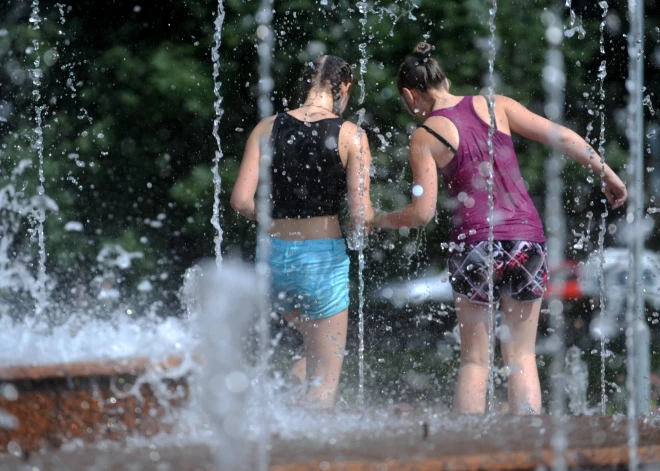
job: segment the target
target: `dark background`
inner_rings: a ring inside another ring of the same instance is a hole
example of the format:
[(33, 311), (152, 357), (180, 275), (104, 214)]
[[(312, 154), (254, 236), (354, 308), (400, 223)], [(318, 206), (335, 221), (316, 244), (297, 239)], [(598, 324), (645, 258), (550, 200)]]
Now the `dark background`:
[[(212, 2), (186, 1), (39, 2), (40, 30), (29, 27), (30, 2), (11, 0), (0, 7), (0, 158), (0, 188), (10, 184), (21, 190), (14, 200), (29, 206), (38, 184), (33, 85), (28, 72), (37, 56), (32, 47), (36, 38), (43, 76), (38, 105), (44, 105), (44, 188), (59, 210), (47, 212), (45, 228), (51, 309), (92, 300), (103, 286), (120, 290), (119, 301), (104, 301), (110, 308), (130, 304), (137, 311), (153, 309), (165, 315), (181, 313), (178, 292), (185, 269), (213, 254), (214, 231), (210, 223), (214, 192), (211, 169), (216, 143), (211, 133), (214, 114), (211, 51), (216, 5)], [(359, 106), (357, 83), (345, 117), (356, 122), (359, 108), (364, 107), (374, 166), (372, 200), (386, 210), (406, 205), (410, 190), (406, 146), (414, 124), (401, 105), (395, 85), (395, 72), (400, 62), (426, 34), (457, 95), (485, 93), (487, 82), (488, 2), (473, 0), (371, 2), (365, 36), (358, 20), (363, 16), (348, 1), (275, 0), (274, 106), (278, 112), (297, 103), (297, 82), (303, 63), (323, 53), (338, 55), (359, 67), (359, 43), (367, 42), (366, 101)], [(627, 144), (625, 128), (628, 23), (626, 2), (610, 2), (604, 34), (605, 56), (599, 53), (599, 27), (602, 11), (595, 1), (574, 1), (573, 6), (587, 33), (585, 39), (566, 38), (561, 46), (567, 71), (565, 123), (589, 139), (597, 139), (600, 124), (597, 68), (603, 59), (608, 67), (605, 83), (605, 158), (626, 180)], [(235, 214), (228, 204), (244, 143), (259, 118), (256, 99), (259, 76), (255, 16), (258, 1), (227, 0), (222, 38), (220, 75), (224, 114), (219, 127), (224, 155), (220, 168), (224, 258), (254, 259), (255, 225)], [(440, 194), (437, 219), (421, 231), (413, 230), (406, 237), (390, 230), (374, 234), (366, 253), (367, 335), (373, 349), (382, 348), (386, 337), (398, 337), (394, 351), (407, 350), (405, 339), (421, 331), (432, 332), (431, 350), (453, 324), (450, 306), (425, 306), (422, 313), (447, 312), (431, 322), (421, 320), (416, 309), (397, 309), (371, 301), (371, 295), (384, 281), (403, 280), (444, 267), (445, 254), (440, 245), (448, 235), (448, 212)], [(547, 49), (541, 15), (552, 3), (532, 0), (513, 0), (500, 3), (497, 13), (496, 92), (510, 96), (542, 115), (546, 97), (541, 77)], [(588, 172), (569, 161), (564, 169), (568, 259), (583, 260), (596, 248), (600, 207), (597, 186), (587, 181)], [(37, 264), (37, 246), (30, 217), (8, 204), (0, 205), (8, 264), (21, 263), (34, 274)], [(660, 61), (660, 12), (656, 1), (646, 1), (645, 94), (656, 107)], [(530, 192), (543, 218), (545, 191), (543, 167), (550, 151), (538, 144), (515, 139), (519, 161)], [(660, 183), (658, 119), (646, 108), (646, 204), (652, 208)], [(116, 245), (139, 254), (127, 269), (110, 265), (97, 257), (104, 247)], [(578, 300), (567, 311), (572, 324), (568, 334), (578, 338), (594, 307), (589, 300)], [(17, 291), (0, 287), (0, 298), (17, 318), (24, 299)], [(588, 210), (594, 214), (590, 240), (583, 250), (572, 249), (576, 233), (585, 232)], [(34, 163), (22, 175), (11, 175), (24, 158)], [(660, 241), (654, 229), (645, 246), (657, 251)], [(68, 221), (83, 222), (82, 233), (64, 230)], [(625, 212), (625, 208), (608, 215), (608, 224), (617, 222)], [(569, 11), (556, 1), (565, 25), (569, 25)], [(152, 285), (149, 292), (135, 289), (146, 280)], [(606, 245), (621, 243), (607, 234)]]

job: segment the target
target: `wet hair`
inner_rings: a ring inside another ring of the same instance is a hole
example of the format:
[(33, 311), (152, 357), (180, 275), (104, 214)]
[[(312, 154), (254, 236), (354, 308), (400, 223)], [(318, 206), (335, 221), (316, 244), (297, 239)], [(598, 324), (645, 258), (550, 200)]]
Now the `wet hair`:
[(444, 85), (448, 88), (449, 85), (448, 80), (437, 61), (430, 56), (435, 47), (425, 42), (420, 42), (401, 64), (398, 71), (397, 78), (397, 85), (400, 94), (406, 88), (413, 90), (421, 90), (426, 91), (432, 88), (440, 88), (446, 80), (447, 81)]
[(339, 92), (342, 85), (347, 84), (352, 84), (354, 80), (354, 76), (350, 65), (343, 59), (336, 56), (328, 55), (324, 55), (307, 64), (300, 78), (300, 89), (301, 103), (306, 100), (311, 90), (316, 87), (322, 88), (329, 87), (333, 95), (333, 99), (335, 103), (339, 102), (340, 96)]

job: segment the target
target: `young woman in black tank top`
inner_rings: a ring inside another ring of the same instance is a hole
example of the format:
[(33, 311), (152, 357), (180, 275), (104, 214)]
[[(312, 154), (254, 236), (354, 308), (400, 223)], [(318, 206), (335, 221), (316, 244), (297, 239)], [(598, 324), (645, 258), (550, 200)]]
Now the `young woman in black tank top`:
[(255, 197), (259, 176), (259, 143), (262, 137), (269, 137), (273, 151), (271, 174), (273, 186), (271, 194), (273, 224), (270, 229), (272, 253), (270, 260), (273, 308), (303, 334), (304, 356), (293, 365), (291, 373), (292, 380), (308, 386), (301, 402), (312, 407), (327, 408), (334, 404), (344, 353), (348, 314), (348, 274), (349, 262), (338, 218), (339, 205), (348, 194), (350, 220), (354, 227), (368, 227), (373, 218), (369, 189), (370, 150), (365, 133), (357, 126), (340, 118), (347, 104), (353, 80), (351, 68), (344, 60), (334, 56), (323, 56), (306, 66), (301, 78), (303, 104), (297, 109), (262, 120), (252, 132), (246, 144), (243, 158), (231, 199), (231, 207), (249, 219), (256, 220)]

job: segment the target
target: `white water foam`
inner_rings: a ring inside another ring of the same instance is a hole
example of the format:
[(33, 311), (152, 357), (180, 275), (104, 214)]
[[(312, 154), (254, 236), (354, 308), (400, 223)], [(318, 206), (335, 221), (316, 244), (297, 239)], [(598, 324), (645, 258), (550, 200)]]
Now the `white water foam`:
[(118, 313), (109, 320), (72, 316), (63, 324), (53, 327), (51, 331), (45, 332), (34, 328), (33, 322), (25, 320), (20, 323), (6, 315), (0, 317), (0, 343), (3, 347), (0, 351), (0, 367), (49, 365), (90, 361), (111, 361), (136, 357), (147, 358), (157, 361), (173, 356), (187, 356), (195, 349), (197, 342), (190, 323), (173, 317), (160, 318), (153, 314), (143, 318), (133, 319), (125, 313)]

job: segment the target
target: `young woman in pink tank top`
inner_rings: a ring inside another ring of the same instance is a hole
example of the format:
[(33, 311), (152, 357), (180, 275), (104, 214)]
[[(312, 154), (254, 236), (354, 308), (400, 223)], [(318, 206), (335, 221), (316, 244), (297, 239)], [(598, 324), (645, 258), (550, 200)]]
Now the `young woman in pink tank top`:
[[(488, 134), (490, 120), (486, 98), (479, 96), (455, 96), (449, 92), (449, 82), (438, 64), (431, 56), (432, 46), (422, 41), (401, 65), (398, 74), (398, 88), (409, 113), (425, 123), (411, 135), (409, 159), (413, 175), (412, 203), (397, 211), (379, 214), (373, 223), (380, 228), (418, 227), (427, 224), (435, 214), (438, 188), (437, 172), (442, 173), (446, 193), (455, 202), (450, 239), (454, 244), (447, 263), (450, 274), (461, 339), (461, 362), (454, 400), (454, 410), (464, 413), (481, 413), (485, 411), (489, 362), (488, 347), (488, 193), (487, 180), (490, 170)], [(524, 185), (513, 146), (511, 133), (552, 146), (575, 161), (589, 168), (597, 175), (604, 173), (603, 192), (614, 210), (626, 201), (626, 187), (613, 170), (605, 164), (587, 142), (574, 132), (531, 112), (514, 100), (497, 94), (494, 109), (496, 130), (493, 136), (494, 160), (493, 172), (494, 222), (494, 295), (503, 313), (501, 348), (504, 361), (509, 369), (508, 386), (509, 410), (514, 413), (539, 413), (541, 409), (541, 393), (535, 357), (535, 342), (542, 297), (546, 287), (547, 273), (545, 238), (541, 221)]]

